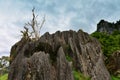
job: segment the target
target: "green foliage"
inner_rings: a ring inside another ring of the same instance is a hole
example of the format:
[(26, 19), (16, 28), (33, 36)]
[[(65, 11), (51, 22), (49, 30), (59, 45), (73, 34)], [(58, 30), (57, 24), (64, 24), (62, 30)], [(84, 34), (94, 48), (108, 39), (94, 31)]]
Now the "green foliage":
[(102, 48), (104, 55), (109, 56), (115, 51), (118, 50), (120, 50), (120, 32), (118, 31), (116, 31), (111, 34), (112, 35), (109, 34), (97, 32), (95, 32), (92, 34), (90, 35), (98, 39), (100, 42), (102, 46)]
[(73, 62), (72, 55), (73, 54), (70, 46), (70, 45), (62, 45), (62, 46), (64, 50), (67, 61), (71, 62), (72, 60)]
[(1, 76), (0, 74), (0, 80), (8, 80), (8, 74), (4, 74), (4, 75)]
[(111, 78), (112, 76), (112, 80), (120, 80), (120, 78), (118, 77), (116, 77), (112, 75)]
[(112, 34), (112, 35), (116, 35), (120, 34), (120, 31), (116, 30), (118, 31), (114, 31)]
[(68, 55), (66, 55), (66, 57), (67, 61), (71, 62), (72, 60), (72, 58)]
[(73, 73), (74, 75), (74, 79), (77, 80), (90, 80), (90, 78), (89, 77), (85, 77), (82, 73), (79, 72), (74, 70)]

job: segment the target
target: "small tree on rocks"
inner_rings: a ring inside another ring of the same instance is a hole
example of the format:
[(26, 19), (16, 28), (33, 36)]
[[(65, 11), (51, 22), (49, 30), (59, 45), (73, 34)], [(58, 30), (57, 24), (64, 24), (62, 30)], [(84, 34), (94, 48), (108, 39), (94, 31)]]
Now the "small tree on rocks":
[[(26, 23), (24, 28), (25, 30), (26, 31), (22, 31), (20, 32), (24, 35), (22, 36), (26, 38), (27, 37), (31, 38), (29, 37), (31, 37), (35, 39), (36, 40), (38, 40), (40, 37), (40, 31), (43, 26), (45, 22), (45, 17), (44, 15), (43, 19), (41, 23), (38, 23), (37, 19), (38, 15), (36, 17), (34, 10), (35, 12), (35, 8), (33, 8), (32, 11), (32, 20), (30, 22)], [(30, 28), (31, 28), (31, 31), (27, 30)], [(28, 27), (29, 27), (29, 28), (28, 29)]]

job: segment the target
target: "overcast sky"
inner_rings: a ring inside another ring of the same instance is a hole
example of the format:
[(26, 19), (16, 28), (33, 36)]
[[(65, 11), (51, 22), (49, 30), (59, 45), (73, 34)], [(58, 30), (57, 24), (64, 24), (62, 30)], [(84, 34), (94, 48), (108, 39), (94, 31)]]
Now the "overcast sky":
[(58, 30), (62, 30), (60, 31), (72, 29), (77, 31), (77, 30), (81, 29), (86, 32), (91, 33), (95, 31), (97, 23), (102, 19), (112, 22), (114, 21), (115, 22), (120, 19), (120, 0), (0, 0), (0, 56), (7, 55), (9, 55), (10, 49), (12, 45), (19, 41), (21, 37), (20, 30), (22, 30), (25, 23), (29, 21), (31, 18), (31, 11), (33, 7), (33, 5), (36, 9), (35, 11), (38, 16), (39, 14), (38, 20), (40, 21), (45, 14), (46, 16), (46, 21), (44, 26), (41, 31), (41, 35), (42, 34), (48, 31), (48, 32), (53, 33), (57, 31)]

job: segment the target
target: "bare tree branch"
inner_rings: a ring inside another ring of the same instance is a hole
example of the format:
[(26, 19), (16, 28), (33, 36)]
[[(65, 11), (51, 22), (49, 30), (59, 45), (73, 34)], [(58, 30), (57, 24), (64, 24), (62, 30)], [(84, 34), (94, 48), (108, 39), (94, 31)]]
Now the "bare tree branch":
[[(38, 23), (37, 19), (38, 15), (36, 16), (34, 11), (35, 9), (34, 7), (32, 10), (32, 20), (30, 22), (26, 23), (24, 28), (25, 30), (26, 31), (21, 31), (21, 32), (23, 35), (23, 37), (31, 37), (31, 36), (37, 40), (40, 38), (40, 31), (43, 26), (45, 22), (45, 16), (44, 16), (42, 21), (40, 25), (40, 23)], [(33, 30), (31, 32), (27, 30), (29, 29), (25, 26), (30, 26), (31, 29), (29, 30)]]

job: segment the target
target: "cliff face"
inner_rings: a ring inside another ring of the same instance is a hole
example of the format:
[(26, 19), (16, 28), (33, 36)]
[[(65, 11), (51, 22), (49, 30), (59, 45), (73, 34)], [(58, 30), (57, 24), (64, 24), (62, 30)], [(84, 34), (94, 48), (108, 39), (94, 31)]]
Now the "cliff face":
[(116, 51), (109, 57), (107, 67), (110, 73), (116, 76), (119, 76), (120, 74), (120, 50), (119, 50), (117, 51)]
[(119, 30), (120, 32), (120, 21), (115, 22), (117, 23), (112, 23), (102, 20), (97, 24), (97, 32), (103, 32), (111, 34), (112, 33), (115, 31)]
[(86, 33), (80, 30), (77, 32), (70, 30), (71, 31), (67, 31), (61, 32), (59, 31), (53, 34), (46, 33), (37, 41), (26, 40), (22, 39), (12, 47), (10, 58), (11, 56), (10, 66), (9, 79), (7, 80), (74, 80), (74, 77), (73, 70), (75, 70), (82, 73), (86, 76), (88, 76), (92, 79), (90, 80), (111, 80), (110, 77), (109, 73), (106, 68), (104, 64), (103, 57), (100, 44), (96, 39), (91, 37)]

